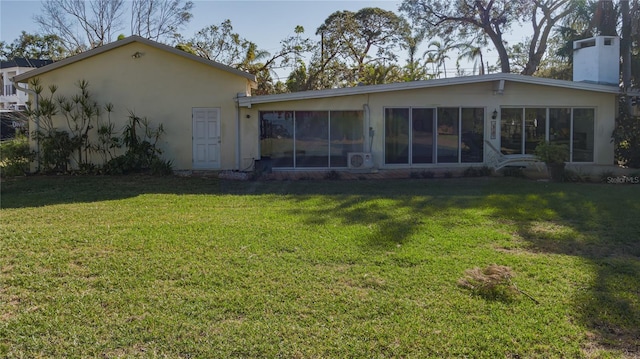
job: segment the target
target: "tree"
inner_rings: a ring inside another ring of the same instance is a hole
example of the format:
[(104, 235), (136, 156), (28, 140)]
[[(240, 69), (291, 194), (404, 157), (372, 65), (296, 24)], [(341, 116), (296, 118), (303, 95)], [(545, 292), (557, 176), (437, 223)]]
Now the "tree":
[(462, 51), (457, 59), (460, 60), (465, 59), (473, 62), (473, 74), (475, 75), (477, 69), (480, 76), (486, 74), (484, 63), (484, 59), (482, 49), (483, 47), (466, 44), (462, 49)]
[(364, 68), (361, 74), (361, 83), (371, 85), (400, 82), (402, 81), (403, 77), (401, 69), (398, 65), (394, 64), (384, 65), (386, 64), (367, 64)]
[(42, 2), (42, 14), (35, 16), (34, 20), (39, 24), (44, 33), (56, 35), (60, 38), (67, 52), (74, 54), (109, 43), (122, 27), (121, 17), (124, 11), (124, 0), (96, 0), (89, 2), (78, 0), (50, 0)]
[[(317, 70), (322, 72), (330, 67), (334, 69), (345, 68), (347, 72), (342, 73), (341, 77), (346, 84), (354, 84), (360, 82), (368, 65), (388, 65), (397, 61), (397, 51), (405, 46), (405, 42), (410, 33), (409, 26), (405, 20), (392, 12), (377, 8), (363, 8), (357, 12), (345, 11), (339, 11), (332, 13), (317, 30), (315, 34), (321, 36), (320, 54), (316, 54)], [(312, 74), (312, 78), (318, 76), (318, 74)]]
[[(67, 52), (74, 54), (112, 42), (124, 28), (122, 19), (126, 11), (127, 2), (123, 0), (48, 0), (42, 2), (42, 14), (35, 17), (35, 22), (40, 25), (42, 33), (58, 36)], [(177, 30), (191, 19), (192, 2), (180, 0), (132, 0), (131, 5), (131, 33), (158, 41), (163, 40), (174, 35)]]
[[(549, 41), (549, 44), (546, 55), (538, 68), (537, 75), (543, 77), (566, 80), (572, 80), (573, 45), (574, 41), (591, 37), (598, 34), (601, 27), (596, 19), (602, 16), (596, 14), (600, 0), (581, 0), (574, 3), (574, 11), (563, 19), (554, 30), (554, 34)], [(509, 48), (510, 55), (521, 68), (525, 67), (527, 57), (524, 43), (519, 43)]]
[(542, 60), (547, 50), (549, 36), (553, 28), (559, 21), (573, 12), (576, 3), (569, 0), (535, 0), (536, 10), (533, 12), (530, 20), (534, 31), (532, 37), (529, 42), (528, 51), (528, 61), (521, 74), (528, 75), (533, 75), (536, 71)]
[(244, 39), (238, 34), (233, 32), (233, 27), (230, 20), (227, 19), (218, 25), (210, 25), (200, 30), (190, 39), (185, 39), (180, 36), (177, 39), (179, 43), (177, 48), (190, 49), (189, 51), (201, 57), (231, 66), (240, 62), (245, 51), (244, 47), (248, 45), (248, 41)]
[(528, 50), (528, 61), (521, 73), (528, 75), (533, 74), (545, 53), (550, 32), (558, 21), (570, 14), (573, 8), (574, 1), (570, 0), (463, 0), (454, 2), (446, 0), (404, 0), (401, 6), (401, 11), (405, 12), (416, 23), (421, 23), (431, 36), (437, 36), (443, 39), (452, 39), (459, 41), (476, 36), (478, 30), (483, 32), (490, 40), (495, 48), (500, 60), (501, 71), (507, 73), (511, 72), (510, 61), (506, 43), (503, 37), (504, 33), (514, 25), (530, 21), (533, 28), (533, 34), (527, 46)]
[(30, 34), (24, 31), (22, 31), (21, 35), (10, 44), (8, 45), (3, 42), (0, 46), (2, 53), (0, 57), (4, 59), (23, 58), (37, 59), (54, 60), (58, 60), (65, 57), (65, 51), (59, 38), (55, 35), (48, 35)]
[(190, 0), (184, 3), (180, 0), (132, 0), (131, 5), (131, 31), (133, 35), (138, 35), (156, 41), (160, 41), (165, 38), (174, 36), (180, 28), (188, 23), (192, 17), (191, 11), (194, 4)]
[[(434, 68), (434, 72), (435, 76), (439, 78), (440, 74), (443, 73), (445, 78), (447, 77), (446, 60), (450, 58), (448, 55), (449, 51), (456, 47), (452, 45), (452, 39), (447, 39), (443, 41), (434, 40), (429, 43), (429, 48), (424, 54), (428, 61), (433, 64)], [(442, 67), (443, 71), (441, 72), (440, 69)]]
[(225, 20), (219, 25), (211, 25), (197, 32), (193, 38), (189, 39), (179, 38), (179, 43), (176, 48), (192, 53), (210, 60), (218, 62), (256, 75), (259, 87), (254, 93), (259, 94), (266, 94), (284, 91), (286, 88), (285, 84), (278, 84), (273, 82), (274, 69), (283, 67), (293, 66), (304, 53), (310, 52), (313, 46), (309, 39), (303, 37), (304, 31), (303, 26), (295, 26), (295, 34), (284, 39), (280, 43), (281, 47), (273, 53), (260, 49), (257, 44), (244, 38), (240, 34), (233, 32), (233, 27), (230, 20)]
[(427, 73), (427, 60), (423, 63), (421, 62), (421, 58), (417, 55), (419, 46), (425, 38), (424, 32), (418, 29), (415, 33), (409, 34), (405, 40), (406, 47), (408, 54), (406, 65), (402, 69), (402, 81), (416, 81), (428, 79), (432, 76)]

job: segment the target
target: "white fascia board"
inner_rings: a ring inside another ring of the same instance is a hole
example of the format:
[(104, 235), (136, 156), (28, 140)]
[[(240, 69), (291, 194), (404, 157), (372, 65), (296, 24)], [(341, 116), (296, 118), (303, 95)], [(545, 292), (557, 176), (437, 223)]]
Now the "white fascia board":
[(29, 79), (39, 75), (74, 63), (131, 43), (137, 42), (189, 59), (245, 78), (254, 83), (256, 82), (256, 76), (226, 65), (195, 55), (186, 52), (167, 45), (163, 44), (138, 36), (133, 35), (124, 39), (115, 41), (105, 45), (101, 46), (95, 48), (36, 69), (14, 76), (14, 82), (25, 82)]
[(239, 105), (245, 107), (249, 107), (253, 104), (269, 103), (300, 100), (324, 98), (375, 93), (397, 91), (468, 84), (495, 81), (503, 82), (508, 81), (563, 88), (616, 94), (620, 93), (620, 89), (615, 86), (610, 86), (579, 82), (541, 78), (516, 74), (510, 74), (498, 73), (495, 74), (417, 81), (387, 84), (352, 87), (311, 91), (306, 91), (282, 94), (255, 96), (249, 96), (239, 99)]

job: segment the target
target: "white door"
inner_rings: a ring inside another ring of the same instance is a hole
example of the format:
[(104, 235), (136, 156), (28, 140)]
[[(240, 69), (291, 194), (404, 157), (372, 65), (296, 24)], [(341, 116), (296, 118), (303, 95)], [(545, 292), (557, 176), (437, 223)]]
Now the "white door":
[(198, 169), (215, 169), (220, 168), (220, 108), (195, 108), (192, 110), (193, 126), (193, 168)]

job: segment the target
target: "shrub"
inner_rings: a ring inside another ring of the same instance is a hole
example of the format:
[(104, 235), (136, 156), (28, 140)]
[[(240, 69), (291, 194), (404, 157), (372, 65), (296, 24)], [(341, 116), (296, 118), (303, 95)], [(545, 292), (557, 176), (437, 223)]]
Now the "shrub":
[(484, 167), (469, 167), (463, 172), (463, 176), (466, 177), (483, 177), (490, 176), (492, 172), (490, 168), (486, 166), (482, 166)]
[(503, 171), (502, 172), (505, 177), (516, 177), (520, 178), (525, 177), (523, 171), (521, 167), (504, 167)]
[(423, 178), (430, 179), (435, 177), (435, 172), (426, 170), (428, 171), (426, 171), (421, 172), (422, 179)]
[(569, 160), (569, 149), (566, 145), (550, 143), (545, 141), (537, 145), (535, 149), (535, 155), (539, 160), (548, 164), (563, 164)]
[(627, 114), (623, 114), (616, 119), (616, 127), (612, 135), (615, 145), (615, 155), (617, 160), (629, 167), (634, 168), (640, 168), (640, 117)]
[(40, 150), (41, 171), (46, 173), (50, 172), (65, 173), (69, 170), (70, 156), (76, 150), (78, 146), (77, 142), (79, 138), (71, 138), (67, 132), (51, 128), (53, 129), (36, 131), (33, 135), (35, 140), (39, 142)]
[(417, 179), (421, 178), (426, 179), (434, 178), (435, 177), (435, 173), (433, 171), (427, 170), (423, 170), (425, 171), (412, 171), (409, 175), (409, 177), (413, 179)]
[(23, 175), (29, 172), (29, 164), (35, 158), (35, 154), (30, 150), (27, 138), (24, 136), (19, 136), (14, 139), (3, 141), (0, 145), (0, 174), (3, 176), (16, 176)]
[(568, 170), (565, 169), (563, 174), (564, 176), (564, 181), (569, 182), (590, 182), (591, 178), (589, 174), (584, 174), (578, 171)]
[[(130, 113), (128, 122), (119, 136), (111, 119), (114, 106), (110, 103), (101, 108), (92, 98), (87, 80), (78, 81), (79, 93), (69, 98), (62, 96), (53, 97), (58, 89), (55, 85), (49, 86), (49, 94), (43, 93), (44, 89), (38, 78), (31, 80), (30, 85), (39, 97), (37, 105), (32, 108), (30, 103), (26, 113), (37, 125), (32, 135), (39, 145), (38, 161), (43, 172), (67, 173), (72, 164), (78, 174), (94, 174), (99, 172), (99, 165), (90, 162), (92, 152), (102, 157), (102, 172), (109, 174), (125, 174), (131, 172), (147, 172), (160, 175), (173, 173), (173, 162), (160, 159), (161, 152), (157, 144), (164, 131), (162, 124), (154, 129), (146, 118), (142, 118)], [(67, 128), (63, 130), (55, 127), (54, 119), (57, 115), (66, 119)], [(92, 130), (96, 132), (97, 140), (94, 144), (90, 142)], [(116, 157), (116, 150), (125, 147), (125, 154)], [(106, 113), (107, 121), (101, 121), (102, 113)]]
[(173, 161), (169, 160), (165, 160), (157, 158), (152, 162), (150, 170), (152, 175), (161, 176), (165, 176), (173, 174)]
[(340, 178), (340, 173), (334, 170), (327, 172), (324, 177), (325, 180), (339, 180)]
[(129, 120), (123, 131), (121, 142), (126, 149), (125, 154), (113, 158), (106, 163), (104, 167), (105, 174), (125, 174), (133, 172), (149, 172), (153, 174), (168, 174), (172, 173), (172, 161), (165, 161), (160, 158), (162, 151), (156, 146), (160, 138), (164, 133), (163, 125), (159, 125), (156, 129), (152, 127), (147, 119), (136, 116), (134, 113), (130, 113)]

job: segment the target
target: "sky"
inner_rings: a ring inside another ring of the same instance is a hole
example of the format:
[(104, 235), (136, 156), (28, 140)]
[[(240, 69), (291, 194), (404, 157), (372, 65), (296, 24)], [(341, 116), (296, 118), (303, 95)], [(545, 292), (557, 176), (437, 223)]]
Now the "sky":
[[(197, 31), (210, 25), (222, 23), (225, 19), (230, 19), (235, 32), (241, 36), (257, 44), (260, 49), (272, 52), (278, 50), (280, 41), (294, 34), (294, 29), (298, 24), (305, 28), (305, 35), (319, 42), (315, 34), (316, 30), (331, 13), (342, 10), (356, 11), (366, 7), (377, 7), (399, 13), (398, 9), (402, 0), (346, 0), (342, 1), (324, 0), (287, 0), (283, 1), (265, 0), (237, 0), (233, 1), (215, 0), (196, 0), (192, 11), (193, 17), (188, 26), (180, 31), (186, 38), (192, 37)], [(0, 0), (0, 41), (10, 43), (17, 38), (23, 30), (29, 33), (39, 32), (39, 27), (32, 19), (41, 12), (41, 0)], [(517, 31), (511, 34), (507, 33), (505, 39), (513, 43), (523, 40), (524, 35)], [(490, 52), (485, 55), (485, 60), (493, 64), (498, 57)], [(447, 65), (448, 70), (455, 67), (455, 54)], [(121, 33), (128, 34), (125, 28)], [(125, 17), (123, 23), (128, 23)]]

